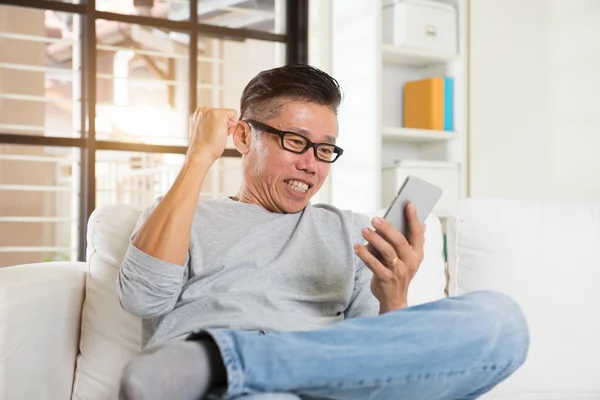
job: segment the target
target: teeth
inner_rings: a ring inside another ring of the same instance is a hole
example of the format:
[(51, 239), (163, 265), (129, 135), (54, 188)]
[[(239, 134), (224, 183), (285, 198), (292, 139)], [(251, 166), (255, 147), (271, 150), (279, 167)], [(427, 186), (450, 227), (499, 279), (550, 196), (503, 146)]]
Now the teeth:
[(308, 190), (308, 185), (305, 183), (294, 180), (291, 180), (287, 181), (287, 183), (293, 190), (304, 193), (305, 192)]

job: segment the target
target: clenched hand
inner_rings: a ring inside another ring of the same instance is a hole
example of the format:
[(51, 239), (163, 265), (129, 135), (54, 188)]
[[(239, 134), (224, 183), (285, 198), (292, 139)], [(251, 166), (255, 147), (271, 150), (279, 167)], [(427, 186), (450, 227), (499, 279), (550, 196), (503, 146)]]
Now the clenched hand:
[(237, 112), (232, 109), (205, 107), (199, 107), (195, 111), (189, 118), (189, 145), (187, 153), (187, 158), (202, 158), (211, 163), (220, 158), (224, 151), (227, 143), (227, 136), (233, 133), (240, 123), (237, 119)]

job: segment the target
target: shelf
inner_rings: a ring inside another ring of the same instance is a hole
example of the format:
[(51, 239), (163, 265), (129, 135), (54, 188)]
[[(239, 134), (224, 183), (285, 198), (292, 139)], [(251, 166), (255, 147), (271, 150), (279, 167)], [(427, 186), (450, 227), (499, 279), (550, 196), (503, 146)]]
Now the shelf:
[(387, 64), (393, 64), (409, 66), (424, 66), (434, 64), (440, 64), (457, 60), (459, 59), (459, 54), (417, 49), (390, 45), (382, 45), (383, 62)]
[(382, 127), (382, 138), (385, 139), (413, 142), (417, 143), (434, 142), (444, 141), (458, 139), (459, 137), (459, 133), (450, 131), (442, 131), (419, 129), (406, 128), (388, 127)]

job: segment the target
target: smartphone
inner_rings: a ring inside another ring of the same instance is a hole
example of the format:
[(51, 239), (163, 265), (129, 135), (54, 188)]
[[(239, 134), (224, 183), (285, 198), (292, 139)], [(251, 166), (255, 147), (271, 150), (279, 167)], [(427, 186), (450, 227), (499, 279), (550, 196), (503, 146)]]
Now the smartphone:
[[(442, 189), (435, 185), (414, 176), (408, 176), (399, 189), (397, 194), (391, 202), (383, 217), (387, 221), (406, 237), (410, 241), (410, 233), (408, 223), (406, 216), (406, 207), (410, 202), (416, 207), (418, 218), (421, 224), (425, 222), (435, 205), (439, 200), (442, 194)], [(378, 256), (378, 252), (369, 244), (366, 244), (369, 251)]]
[(414, 176), (408, 176), (399, 189), (396, 196), (391, 202), (383, 217), (387, 221), (391, 223), (394, 227), (406, 237), (410, 234), (405, 210), (407, 205), (411, 203), (416, 207), (419, 219), (422, 225), (423, 224), (442, 195), (442, 189), (426, 181)]

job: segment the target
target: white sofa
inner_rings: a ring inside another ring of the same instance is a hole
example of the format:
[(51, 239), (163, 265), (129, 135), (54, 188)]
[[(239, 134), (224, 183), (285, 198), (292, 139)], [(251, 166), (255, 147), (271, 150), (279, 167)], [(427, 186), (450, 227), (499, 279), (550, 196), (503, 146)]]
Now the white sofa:
[[(532, 343), (528, 360), (518, 372), (486, 396), (491, 399), (538, 400), (600, 399), (600, 370), (596, 369), (595, 362), (600, 356), (600, 319), (596, 309), (600, 304), (600, 291), (596, 289), (600, 276), (597, 253), (600, 249), (600, 205), (546, 204), (498, 200), (470, 199), (462, 202), (448, 222), (448, 269), (442, 258), (443, 240), (440, 222), (434, 215), (428, 219), (425, 259), (411, 287), (409, 303), (416, 304), (480, 289), (492, 289), (511, 294), (523, 307), (531, 325)], [(119, 306), (115, 288), (116, 275), (128, 244), (128, 238), (141, 212), (129, 206), (115, 205), (94, 211), (89, 221), (87, 263), (49, 263), (0, 268), (0, 400), (42, 399), (55, 400), (69, 399), (104, 400), (116, 398), (118, 381), (123, 367), (140, 348), (141, 321), (125, 313)]]

